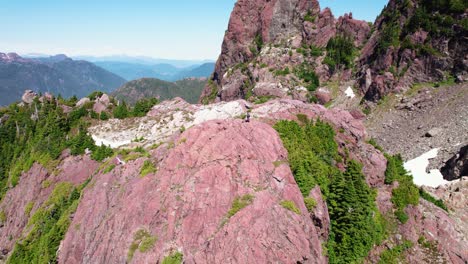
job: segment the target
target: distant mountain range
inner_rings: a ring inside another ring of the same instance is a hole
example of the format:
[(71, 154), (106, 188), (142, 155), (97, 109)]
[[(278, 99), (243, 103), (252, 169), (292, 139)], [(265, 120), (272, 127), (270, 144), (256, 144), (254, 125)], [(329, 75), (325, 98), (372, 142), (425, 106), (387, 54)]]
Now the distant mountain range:
[(191, 77), (209, 77), (214, 70), (215, 63), (209, 62), (202, 64), (197, 64), (181, 68), (168, 63), (151, 64), (153, 65), (118, 61), (95, 61), (94, 64), (122, 77), (128, 80), (134, 80), (142, 78), (155, 78), (167, 81), (176, 81)]
[(197, 103), (198, 100), (203, 89), (207, 82), (207, 78), (188, 78), (174, 82), (169, 82), (153, 78), (145, 78), (136, 80), (127, 83), (112, 93), (115, 98), (119, 100), (123, 100), (130, 104), (134, 104), (138, 100), (145, 98), (157, 97), (161, 100), (171, 99), (176, 97), (180, 97), (190, 103)]
[(125, 83), (125, 80), (121, 77), (91, 63), (86, 61), (74, 60), (64, 55), (60, 55), (44, 58), (24, 58), (15, 53), (0, 53), (0, 105), (6, 105), (19, 100), (23, 94), (24, 90), (29, 89), (39, 93), (49, 92), (53, 94), (68, 97), (75, 95), (78, 97), (84, 97), (93, 91), (98, 90), (105, 92), (111, 92)]

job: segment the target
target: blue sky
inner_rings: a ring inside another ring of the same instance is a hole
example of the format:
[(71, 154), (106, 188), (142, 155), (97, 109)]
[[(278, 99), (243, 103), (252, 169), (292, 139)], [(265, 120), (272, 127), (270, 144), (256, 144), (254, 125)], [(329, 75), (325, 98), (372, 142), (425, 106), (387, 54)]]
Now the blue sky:
[[(133, 56), (141, 55), (158, 58), (183, 59), (216, 59), (219, 53), (222, 41), (235, 0), (0, 0), (0, 52), (36, 53), (53, 54), (64, 53), (71, 56), (84, 55), (106, 56), (123, 54)], [(386, 0), (320, 0), (321, 7), (330, 6), (336, 16), (352, 10), (355, 18), (373, 21), (386, 3)]]

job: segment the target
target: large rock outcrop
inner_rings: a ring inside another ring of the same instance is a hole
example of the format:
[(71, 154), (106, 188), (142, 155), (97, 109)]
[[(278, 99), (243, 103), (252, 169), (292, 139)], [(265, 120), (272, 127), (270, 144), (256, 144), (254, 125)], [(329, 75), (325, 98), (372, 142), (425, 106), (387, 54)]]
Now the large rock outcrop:
[[(354, 20), (351, 13), (336, 20), (329, 8), (321, 10), (317, 0), (239, 0), (234, 7), (222, 46), (222, 51), (211, 80), (201, 95), (201, 101), (206, 103), (218, 100), (227, 101), (257, 97), (268, 97), (291, 98), (307, 101), (310, 96), (306, 88), (306, 84), (296, 77), (296, 70), (304, 64), (312, 65), (321, 80), (325, 81), (332, 77), (328, 67), (322, 64), (324, 58), (323, 49), (331, 38), (338, 34), (349, 36), (354, 42), (357, 47), (362, 46), (370, 33), (370, 27), (367, 22)], [(322, 49), (322, 55), (309, 53), (309, 49), (315, 50)]]
[(463, 147), (462, 147), (458, 153), (456, 155), (446, 162), (445, 166), (441, 168), (441, 172), (446, 180), (452, 181), (453, 180), (459, 179), (464, 176), (468, 176), (468, 145)]
[[(166, 141), (187, 128), (201, 124), (206, 121), (224, 119), (240, 119), (249, 113), (252, 119), (257, 119), (272, 125), (280, 120), (297, 120), (297, 114), (304, 114), (310, 119), (320, 119), (329, 122), (338, 131), (336, 139), (343, 154), (345, 148), (349, 150), (351, 158), (359, 161), (364, 165), (363, 169), (368, 183), (375, 187), (383, 184), (386, 165), (386, 159), (381, 153), (365, 142), (367, 135), (362, 121), (353, 117), (349, 112), (337, 109), (329, 110), (320, 105), (307, 104), (300, 101), (287, 99), (274, 100), (258, 105), (251, 104), (243, 100), (216, 103), (207, 106), (199, 105), (190, 105), (182, 99), (177, 98), (171, 101), (167, 101), (153, 107), (146, 117), (124, 120), (113, 119), (99, 123), (89, 129), (90, 133), (99, 146), (101, 143), (115, 147), (129, 147), (144, 146), (148, 147)], [(142, 138), (142, 142), (134, 142), (134, 138)]]
[[(57, 252), (58, 263), (135, 263), (160, 262), (169, 255), (180, 252), (185, 263), (246, 263), (251, 261), (281, 263), (327, 263), (322, 246), (330, 234), (330, 219), (326, 202), (318, 186), (309, 195), (318, 205), (309, 212), (287, 162), (288, 155), (278, 134), (271, 126), (280, 120), (322, 119), (335, 129), (340, 156), (361, 162), (367, 183), (378, 190), (377, 204), (383, 214), (391, 213), (393, 206), (391, 200), (392, 186), (384, 185), (386, 160), (382, 153), (366, 142), (367, 136), (362, 120), (345, 111), (288, 99), (280, 99), (257, 105), (251, 105), (243, 100), (219, 103), (207, 106), (191, 105), (179, 98), (153, 107), (146, 117), (121, 120), (118, 128), (114, 127), (116, 120), (102, 121), (89, 131), (95, 138), (98, 131), (102, 141), (118, 144), (124, 139), (144, 136), (145, 140), (122, 145), (127, 147), (146, 146), (150, 154), (122, 151), (117, 162), (112, 158), (101, 164), (90, 160), (89, 156), (71, 157), (64, 151), (54, 176), (37, 163), (28, 172), (23, 174), (17, 186), (10, 189), (0, 204), (0, 209), (7, 221), (2, 220), (0, 245), (5, 259), (17, 241), (22, 242), (30, 231), (27, 224), (38, 208), (44, 208), (54, 186), (61, 182), (69, 182), (76, 186), (90, 179), (79, 199), (76, 210), (67, 217), (70, 224)], [(422, 201), (419, 206), (406, 210), (413, 224), (398, 227), (398, 231), (406, 239), (413, 241), (423, 235), (429, 242), (438, 241), (437, 253), (444, 259), (457, 263), (467, 259), (462, 249), (467, 244), (461, 235), (459, 220), (455, 220), (445, 212)], [(154, 168), (144, 177), (142, 171), (149, 163)], [(288, 210), (283, 204), (286, 200), (295, 205)], [(247, 123), (242, 117), (248, 113), (252, 116)], [(335, 165), (340, 169), (345, 169), (341, 161)], [(462, 214), (456, 219), (464, 219)]]
[(11, 252), (15, 244), (15, 241), (19, 241), (22, 237), (29, 219), (43, 204), (48, 198), (52, 192), (56, 184), (62, 182), (68, 182), (77, 186), (93, 175), (99, 165), (88, 156), (77, 157), (69, 156), (65, 151), (61, 161), (54, 170), (54, 174), (36, 162), (28, 172), (23, 173), (17, 186), (8, 191), (1, 201), (0, 206), (0, 211), (5, 215), (6, 221), (0, 225), (0, 258), (1, 252), (6, 253)]
[[(408, 221), (404, 224), (400, 224), (394, 229), (390, 243), (401, 243), (406, 240), (411, 241), (412, 245), (411, 249), (403, 255), (408, 263), (451, 263), (462, 264), (468, 262), (468, 253), (466, 249), (468, 246), (468, 241), (466, 235), (466, 206), (462, 205), (461, 201), (466, 203), (465, 199), (466, 181), (463, 184), (453, 183), (443, 188), (431, 191), (441, 196), (449, 208), (450, 213), (421, 198), (418, 206), (409, 206), (404, 210), (408, 216)], [(378, 188), (377, 204), (381, 213), (385, 215), (391, 213), (393, 209), (392, 198), (392, 190), (397, 187), (397, 182), (392, 186), (383, 186)], [(370, 262), (373, 263), (379, 260), (373, 256), (378, 251), (377, 257), (382, 251), (382, 245), (374, 248), (370, 255)]]
[[(246, 123), (241, 120), (226, 121), (210, 121), (186, 131), (178, 138), (176, 147), (170, 151), (157, 149), (149, 159), (160, 167), (158, 172), (141, 179), (138, 175), (143, 158), (119, 167), (110, 173), (98, 175), (92, 183), (94, 187), (86, 190), (72, 222), (72, 227), (81, 224), (79, 229), (70, 228), (60, 248), (59, 263), (125, 263), (136, 232), (142, 228), (157, 238), (154, 246), (145, 253), (137, 251), (131, 260), (134, 264), (161, 260), (172, 252), (179, 251), (183, 253), (185, 263), (247, 263), (254, 260), (258, 262), (299, 263), (325, 263), (316, 229), (305, 207), (302, 196), (287, 164), (275, 166), (275, 162), (287, 159), (287, 153), (274, 129), (264, 123), (254, 122)], [(229, 212), (236, 198), (251, 195), (252, 203), (231, 216)], [(299, 215), (284, 208), (279, 204), (284, 200), (293, 201), (300, 210)]]
[(361, 53), (358, 64), (359, 72), (358, 77), (361, 90), (366, 99), (375, 101), (392, 92), (399, 92), (410, 88), (414, 83), (425, 82), (453, 81), (455, 79), (463, 83), (467, 78), (467, 58), (468, 54), (467, 29), (463, 25), (467, 15), (467, 8), (466, 3), (459, 2), (454, 4), (450, 1), (429, 1), (415, 0), (407, 1), (391, 0), (376, 21), (374, 25), (374, 31)]

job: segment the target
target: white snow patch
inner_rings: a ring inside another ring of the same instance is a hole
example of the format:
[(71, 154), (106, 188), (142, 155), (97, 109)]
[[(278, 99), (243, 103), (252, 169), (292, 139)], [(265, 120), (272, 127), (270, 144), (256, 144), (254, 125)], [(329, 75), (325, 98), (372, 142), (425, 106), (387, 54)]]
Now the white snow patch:
[(444, 184), (448, 183), (448, 181), (444, 180), (442, 175), (439, 170), (432, 170), (428, 173), (426, 170), (429, 165), (429, 160), (437, 157), (439, 149), (436, 148), (412, 160), (408, 161), (404, 164), (405, 169), (413, 175), (413, 179), (414, 183), (418, 186), (424, 186), (422, 185), (433, 187), (437, 187)]
[(350, 98), (354, 98), (356, 96), (352, 88), (350, 87), (349, 86), (345, 92), (346, 96)]

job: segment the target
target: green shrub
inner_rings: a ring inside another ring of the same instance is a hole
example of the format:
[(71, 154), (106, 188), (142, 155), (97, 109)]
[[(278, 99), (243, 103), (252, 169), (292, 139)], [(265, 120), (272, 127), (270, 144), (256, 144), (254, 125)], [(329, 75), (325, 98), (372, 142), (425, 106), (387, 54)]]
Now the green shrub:
[(159, 100), (155, 98), (150, 98), (152, 99), (144, 99), (137, 101), (133, 109), (132, 115), (136, 117), (142, 117), (146, 115), (151, 109), (153, 106), (159, 103)]
[(88, 112), (86, 108), (85, 107), (81, 107), (81, 108), (76, 109), (71, 112), (70, 112), (68, 116), (71, 123), (77, 122), (79, 120), (83, 117), (86, 117), (88, 114)]
[(233, 202), (231, 209), (228, 211), (227, 216), (228, 219), (235, 215), (238, 212), (252, 203), (255, 197), (254, 196), (250, 194), (247, 194), (241, 197), (236, 197)]
[(89, 95), (87, 96), (90, 100), (94, 100), (102, 96), (103, 94), (103, 93), (99, 91), (95, 91), (93, 92)]
[(340, 36), (340, 35), (330, 39), (328, 43), (326, 48), (327, 54), (323, 62), (328, 65), (333, 73), (338, 66), (343, 66), (346, 70), (352, 67), (355, 54), (355, 49), (353, 41), (349, 37), (345, 36)]
[(387, 164), (385, 183), (390, 184), (395, 181), (399, 181), (399, 186), (392, 191), (392, 196), (391, 201), (395, 206), (397, 210), (395, 214), (400, 221), (400, 222), (404, 223), (408, 220), (408, 216), (404, 213), (404, 209), (409, 205), (418, 205), (419, 201), (419, 189), (414, 185), (412, 176), (406, 171), (403, 165), (403, 161), (400, 155), (391, 156), (386, 154), (385, 155), (388, 161)]
[[(65, 114), (60, 106), (55, 99), (41, 103), (36, 102), (35, 106), (31, 107), (27, 105), (21, 106), (14, 104), (2, 109), (2, 115), (9, 115), (8, 119), (4, 121), (0, 127), (0, 201), (10, 186), (18, 184), (22, 172), (28, 171), (35, 162), (38, 162), (48, 169), (52, 168), (58, 158), (64, 149), (68, 147), (71, 131), (75, 131), (78, 126), (88, 126), (81, 121), (85, 118), (85, 109), (75, 109), (71, 114)], [(37, 115), (37, 120), (32, 120), (31, 115)]]
[(96, 112), (92, 110), (90, 112), (90, 117), (93, 119), (99, 119), (100, 117), (100, 115)]
[(402, 177), (408, 174), (403, 165), (403, 160), (401, 156), (402, 155), (389, 156), (391, 155), (385, 154), (384, 154), (387, 160), (387, 166), (385, 174), (385, 184), (391, 184), (395, 181), (398, 181), (402, 179)]
[(413, 243), (410, 241), (406, 240), (401, 244), (396, 246), (390, 249), (387, 249), (381, 253), (380, 257), (379, 264), (398, 264), (404, 262), (404, 258), (403, 254), (409, 249), (413, 247)]
[(1, 211), (0, 212), (0, 224), (2, 224), (6, 222), (7, 218), (6, 214), (3, 210)]
[(175, 252), (170, 255), (165, 257), (162, 262), (162, 264), (182, 264), (183, 262), (183, 254), (179, 252)]
[(330, 263), (358, 263), (362, 262), (374, 245), (379, 243), (383, 240), (385, 233), (385, 227), (376, 206), (375, 201), (376, 193), (368, 186), (362, 173), (362, 165), (354, 161), (350, 161), (348, 165), (345, 173), (336, 175), (333, 179), (330, 188), (330, 194), (327, 200), (331, 222), (330, 236), (327, 245)]
[(334, 139), (335, 135), (334, 129), (329, 125), (319, 120), (315, 122), (308, 121), (307, 117), (298, 115), (302, 120), (302, 126), (293, 121), (280, 121), (274, 127), (278, 132), (282, 140), (283, 144), (288, 151), (289, 163), (295, 179), (304, 197), (308, 196), (312, 188), (319, 185), (325, 197), (328, 195), (328, 188), (331, 178), (340, 171), (333, 166), (335, 161), (338, 157), (338, 146)]
[(444, 210), (448, 212), (448, 209), (444, 203), (441, 199), (437, 199), (425, 191), (421, 188), (419, 190), (420, 197), (426, 200), (426, 201), (430, 202)]
[(299, 208), (297, 208), (296, 204), (292, 201), (288, 200), (284, 200), (280, 202), (280, 205), (284, 208), (295, 213), (299, 215), (301, 215), (301, 212)]
[(57, 184), (48, 199), (34, 214), (29, 220), (28, 225), (31, 227), (28, 234), (22, 240), (17, 242), (7, 263), (57, 263), (57, 250), (67, 231), (71, 221), (70, 217), (76, 210), (79, 200), (81, 192), (88, 182), (88, 181), (78, 187), (74, 187), (71, 183), (63, 182)]
[(121, 119), (122, 119), (126, 118), (130, 116), (130, 111), (129, 113), (128, 107), (125, 101), (121, 101), (123, 102), (121, 103), (117, 106), (115, 108), (113, 111), (113, 114), (114, 118)]
[(308, 11), (305, 16), (304, 19), (304, 21), (308, 21), (309, 22), (314, 23), (316, 19), (316, 16), (313, 16), (310, 11)]
[(103, 110), (100, 114), (99, 119), (104, 121), (109, 119), (109, 118), (108, 114), (104, 111)]
[(103, 174), (106, 174), (112, 171), (116, 166), (115, 164), (112, 164), (110, 165), (103, 170)]
[(84, 154), (86, 149), (93, 150), (96, 148), (94, 141), (91, 136), (88, 135), (86, 129), (84, 125), (79, 126), (79, 131), (77, 135), (73, 137), (68, 141), (67, 145), (70, 149), (72, 155), (80, 155)]
[(310, 56), (315, 57), (322, 56), (323, 54), (323, 49), (314, 45), (311, 45), (310, 48)]
[(134, 235), (132, 244), (130, 246), (129, 250), (127, 254), (127, 262), (130, 262), (133, 258), (134, 254), (137, 249), (142, 253), (144, 253), (148, 251), (153, 248), (157, 240), (157, 237), (152, 235), (151, 233), (146, 230), (142, 229), (139, 229)]
[(317, 202), (314, 198), (310, 197), (306, 197), (305, 199), (304, 197), (304, 200), (306, 207), (307, 208), (309, 212), (313, 212), (313, 211), (316, 207), (317, 206)]
[(314, 70), (308, 65), (308, 64), (304, 63), (303, 64), (295, 68), (294, 73), (297, 77), (304, 81), (307, 89), (309, 92), (313, 92), (320, 86), (320, 82), (318, 77)]
[(405, 213), (403, 209), (398, 209), (395, 211), (395, 215), (397, 219), (398, 219), (400, 223), (405, 224), (409, 219), (408, 215)]
[(382, 152), (384, 152), (383, 148), (378, 144), (374, 138), (371, 138), (371, 139), (367, 141), (367, 143), (373, 146), (378, 150)]
[(143, 177), (147, 176), (149, 174), (158, 172), (154, 165), (150, 160), (145, 160), (145, 161), (140, 171), (140, 176)]
[(285, 76), (289, 74), (290, 74), (290, 70), (289, 67), (285, 67), (284, 69), (276, 70), (274, 73), (275, 76)]
[(105, 159), (112, 156), (114, 152), (113, 152), (112, 148), (109, 147), (104, 145), (99, 146), (101, 147), (96, 147), (94, 151), (91, 154), (91, 158), (94, 160), (101, 162)]
[(33, 208), (35, 203), (32, 201), (31, 201), (25, 206), (25, 210), (24, 208), (25, 215), (29, 216), (31, 211), (32, 211)]

